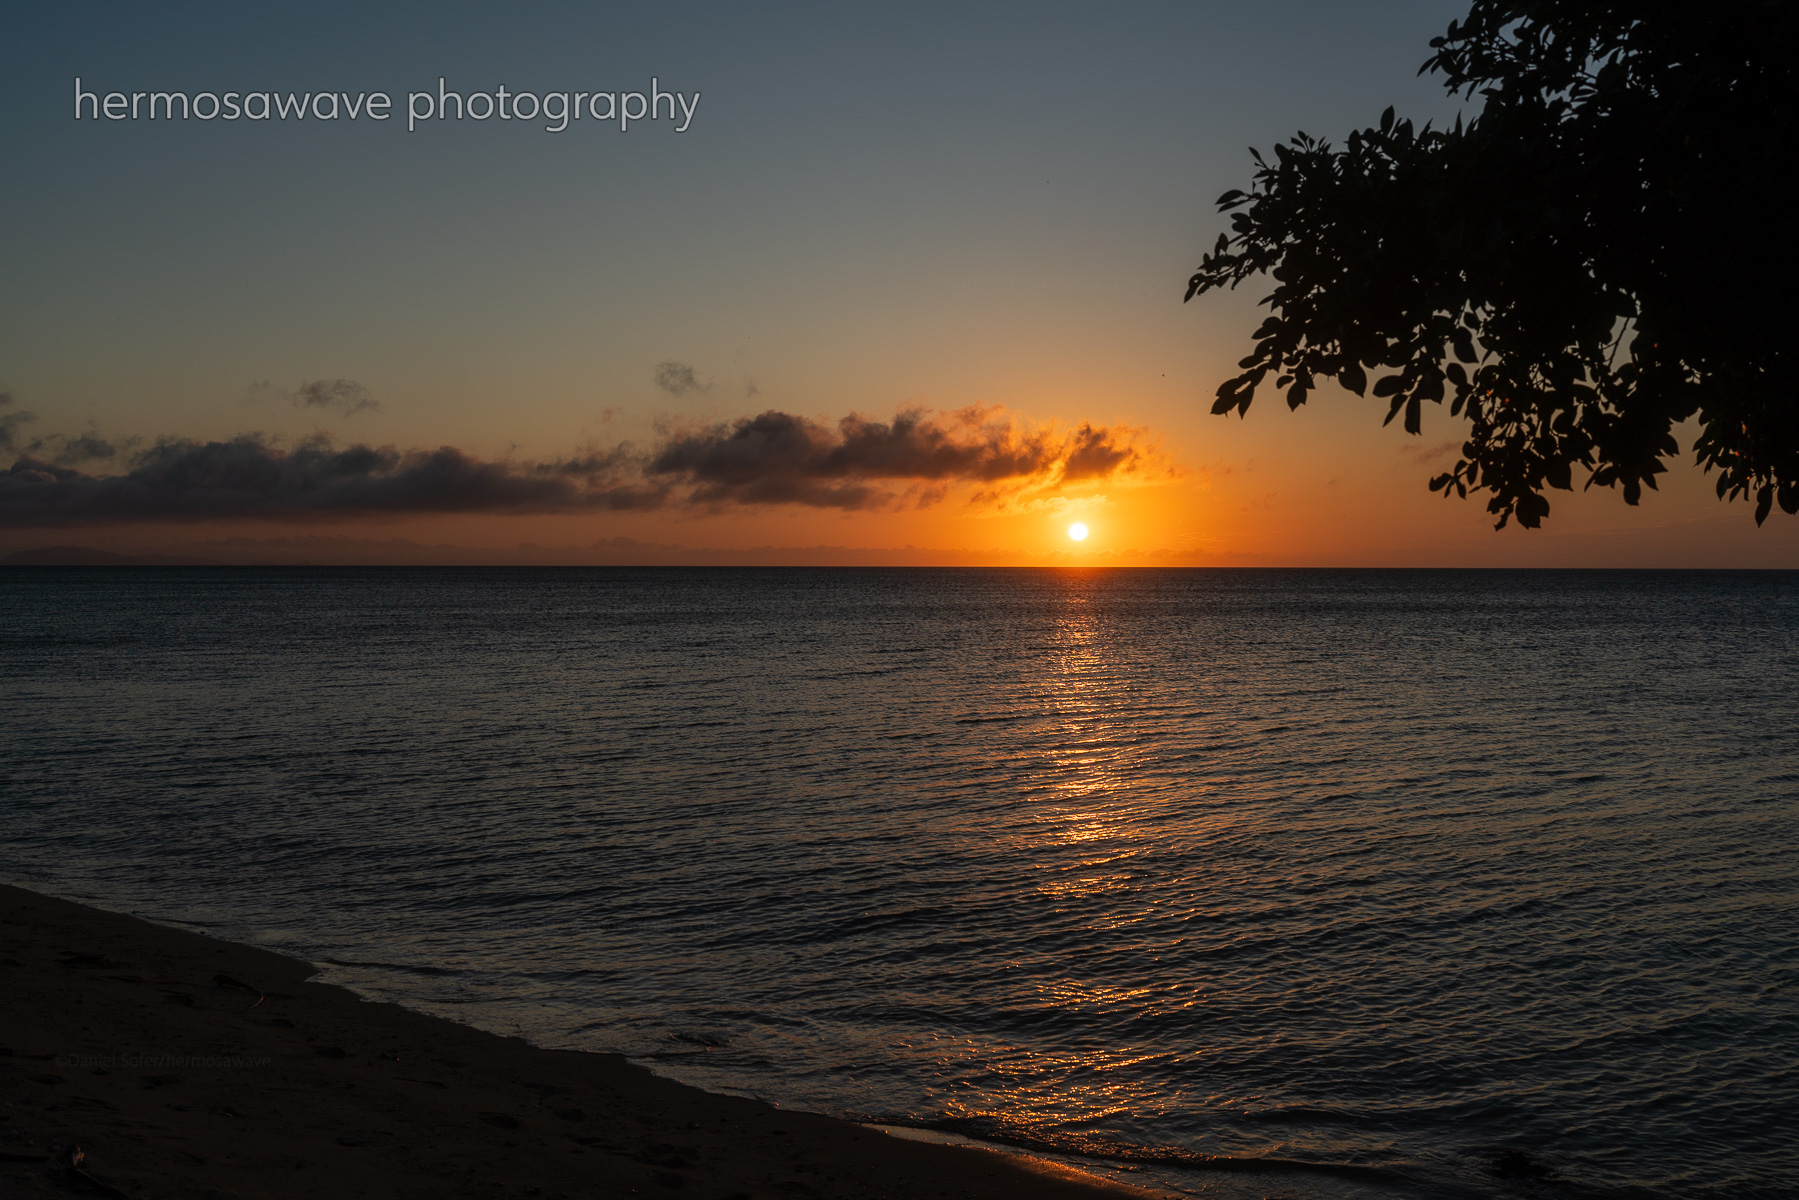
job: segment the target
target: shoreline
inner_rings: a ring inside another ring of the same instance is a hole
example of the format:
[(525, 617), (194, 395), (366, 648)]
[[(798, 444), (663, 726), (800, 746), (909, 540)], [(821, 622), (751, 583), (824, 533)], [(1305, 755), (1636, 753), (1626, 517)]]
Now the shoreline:
[[(615, 1054), (548, 1050), (316, 982), (311, 963), (0, 884), (0, 1073), (7, 1098), (0, 1126), (0, 1190), (10, 1195), (121, 1195), (131, 1197), (467, 1197), (688, 1196), (733, 1200), (823, 1197), (1039, 1197), (1075, 1200), (1166, 1195), (1020, 1153), (912, 1140), (846, 1121), (677, 1084)], [(78, 1175), (66, 1162), (74, 1145), (84, 1153)]]

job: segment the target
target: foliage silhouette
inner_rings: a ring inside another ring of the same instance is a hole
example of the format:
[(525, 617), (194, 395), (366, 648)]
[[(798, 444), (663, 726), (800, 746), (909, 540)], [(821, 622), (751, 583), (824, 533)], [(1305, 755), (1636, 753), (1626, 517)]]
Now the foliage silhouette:
[(1460, 462), (1430, 483), (1445, 494), (1489, 490), (1489, 512), (1534, 528), (1550, 510), (1545, 488), (1571, 489), (1574, 466), (1587, 468), (1587, 485), (1619, 486), (1633, 506), (1678, 449), (1673, 425), (1697, 415), (1696, 460), (1718, 476), (1719, 497), (1754, 495), (1758, 525), (1775, 504), (1799, 512), (1799, 416), (1795, 403), (1795, 237), (1791, 179), (1799, 114), (1799, 4), (1789, 0), (1713, 0), (1708, 4), (1475, 0), (1466, 19), (1451, 24), (1419, 72), (1439, 72), (1451, 94), (1483, 101), (1477, 117), (1440, 131), (1383, 113), (1378, 126), (1350, 133), (1341, 150), (1301, 132), (1259, 164), (1252, 187), (1218, 199), (1232, 224), (1190, 279), (1186, 299), (1266, 272), (1275, 282), (1252, 352), (1217, 392), (1214, 413), (1243, 412), (1269, 375), (1294, 409), (1326, 378), (1384, 399), (1415, 435), (1427, 400), (1471, 421)]

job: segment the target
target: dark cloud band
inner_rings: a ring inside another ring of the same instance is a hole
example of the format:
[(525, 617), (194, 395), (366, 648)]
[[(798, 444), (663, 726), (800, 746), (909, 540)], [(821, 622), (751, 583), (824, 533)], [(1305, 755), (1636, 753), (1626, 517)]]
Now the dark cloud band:
[(358, 444), (341, 447), (322, 435), (286, 449), (256, 434), (213, 443), (168, 438), (134, 454), (121, 474), (101, 475), (27, 454), (0, 473), (0, 528), (49, 527), (143, 521), (199, 522), (240, 518), (311, 520), (371, 514), (474, 513), (566, 513), (793, 504), (853, 511), (893, 507), (908, 487), (914, 503), (934, 503), (950, 485), (968, 483), (1017, 494), (1141, 473), (1153, 464), (1141, 430), (1083, 425), (1069, 432), (1030, 427), (991, 411), (970, 410), (942, 417), (909, 410), (887, 424), (849, 416), (833, 427), (775, 410), (715, 426), (670, 432), (647, 454), (626, 443), (551, 462), (486, 461), (452, 447), (409, 451)]
[(943, 417), (911, 409), (887, 423), (846, 416), (834, 429), (803, 417), (775, 411), (669, 437), (645, 467), (647, 477), (676, 479), (690, 487), (689, 501), (704, 505), (788, 503), (850, 509), (877, 507), (891, 498), (878, 482), (997, 484), (1008, 480), (1029, 488), (1107, 478), (1145, 464), (1140, 431), (1083, 425), (1071, 433), (1022, 427), (1018, 422), (974, 409)]
[(523, 465), (479, 460), (454, 448), (402, 452), (390, 447), (351, 446), (341, 449), (320, 437), (286, 451), (254, 435), (223, 442), (163, 441), (138, 456), (128, 473), (100, 477), (26, 456), (0, 475), (0, 527), (40, 527), (150, 520), (203, 521), (248, 517), (302, 519), (373, 513), (505, 513), (650, 509), (666, 503), (666, 489), (620, 481), (615, 459), (599, 456), (565, 462)]

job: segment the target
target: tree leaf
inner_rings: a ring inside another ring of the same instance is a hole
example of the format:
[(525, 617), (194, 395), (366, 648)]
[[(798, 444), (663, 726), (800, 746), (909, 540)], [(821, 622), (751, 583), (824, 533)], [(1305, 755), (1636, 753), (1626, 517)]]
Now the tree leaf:
[(1384, 420), (1419, 429), (1422, 400), (1441, 402), (1452, 387), (1451, 418), (1468, 423), (1463, 457), (1452, 476), (1458, 495), (1484, 490), (1498, 523), (1534, 527), (1548, 511), (1543, 492), (1571, 488), (1575, 463), (1588, 468), (1587, 486), (1614, 487), (1633, 505), (1680, 452), (1672, 430), (1695, 415), (1703, 431), (1693, 450), (1724, 499), (1752, 498), (1758, 524), (1774, 506), (1799, 516), (1799, 352), (1790, 333), (1799, 321), (1799, 290), (1767, 283), (1799, 277), (1799, 238), (1793, 236), (1787, 175), (1799, 146), (1799, 89), (1790, 85), (1799, 39), (1791, 4), (1600, 6), (1473, 0), (1468, 16), (1435, 41), (1425, 67), (1479, 112), (1444, 131), (1383, 111), (1377, 128), (1351, 130), (1341, 149), (1301, 132), (1256, 164), (1252, 190), (1225, 193), (1231, 231), (1190, 279), (1187, 297), (1266, 274), (1270, 317), (1242, 371), (1291, 373), (1290, 407), (1309, 397), (1311, 372), (1368, 396), (1367, 366), (1379, 369), (1372, 395), (1390, 402)]

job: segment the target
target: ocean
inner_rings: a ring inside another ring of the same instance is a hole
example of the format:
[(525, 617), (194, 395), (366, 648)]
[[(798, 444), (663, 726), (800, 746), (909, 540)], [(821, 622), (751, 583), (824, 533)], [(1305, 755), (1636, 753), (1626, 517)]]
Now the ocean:
[(675, 1079), (801, 1108), (1134, 1166), (1133, 1179), (1216, 1197), (1794, 1197), (1799, 1182), (1799, 573), (1317, 570), (447, 569), (14, 568), (0, 571), (1, 879), (296, 955), (356, 991), (555, 1047), (619, 1051)]

